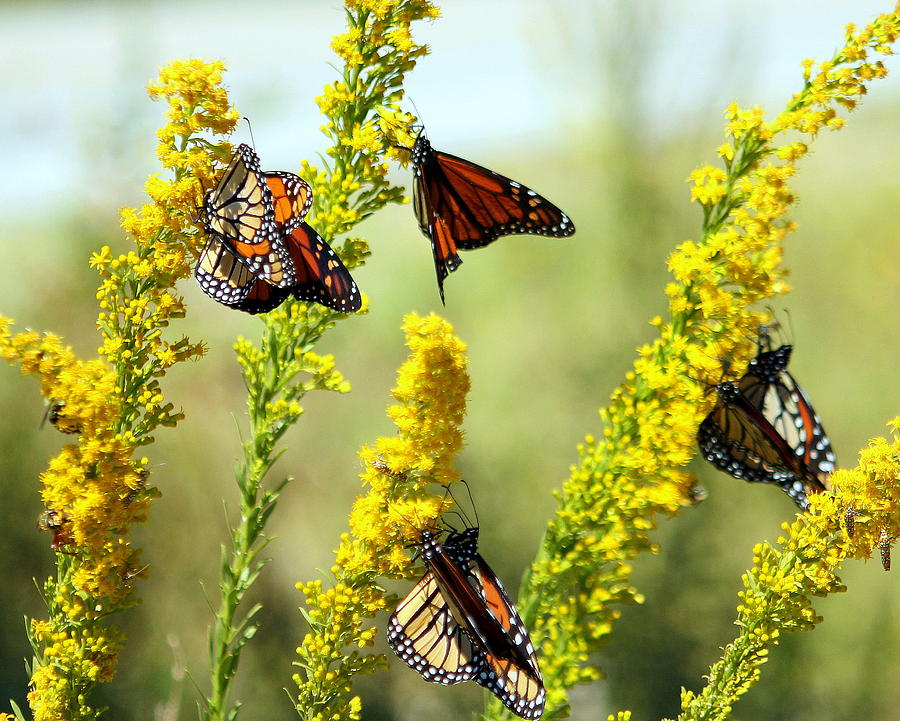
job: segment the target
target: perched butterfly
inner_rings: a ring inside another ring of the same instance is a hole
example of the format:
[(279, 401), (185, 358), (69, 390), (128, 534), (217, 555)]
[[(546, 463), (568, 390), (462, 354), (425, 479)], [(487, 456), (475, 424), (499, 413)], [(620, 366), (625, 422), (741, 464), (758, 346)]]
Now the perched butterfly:
[(309, 185), (297, 176), (289, 173), (263, 173), (260, 169), (258, 155), (248, 146), (242, 143), (237, 149), (216, 188), (207, 192), (204, 198), (203, 210), (204, 226), (208, 235), (224, 244), (252, 273), (274, 285), (285, 287), (292, 285), (295, 279), (292, 261), (280, 242), (283, 233), (296, 227), (309, 209), (312, 197)]
[(424, 134), (420, 133), (411, 150), (411, 158), (414, 169), (413, 195), (414, 209), (421, 230), (431, 242), (439, 291), (444, 303), (443, 281), (462, 263), (457, 251), (483, 247), (503, 235), (518, 234), (534, 234), (557, 237), (570, 236), (576, 231), (574, 225), (567, 215), (549, 201), (523, 185), (483, 167), (453, 155), (434, 150)]
[(282, 240), (296, 273), (294, 284), (288, 288), (278, 287), (256, 277), (220, 242), (212, 238), (202, 253), (195, 269), (195, 275), (201, 287), (209, 296), (222, 303), (251, 314), (265, 313), (277, 307), (291, 294), (300, 300), (315, 302), (344, 313), (355, 312), (361, 307), (361, 295), (348, 270), (327, 243), (304, 221)]
[(358, 289), (349, 272), (328, 244), (303, 220), (313, 204), (310, 185), (294, 174), (286, 172), (261, 172), (256, 152), (242, 144), (238, 148), (217, 187), (206, 195), (204, 202), (205, 228), (210, 238), (197, 263), (195, 275), (203, 291), (221, 303), (252, 314), (267, 312), (277, 307), (291, 294), (301, 300), (312, 301), (341, 312), (354, 312), (362, 306)]
[(804, 511), (808, 506), (808, 493), (828, 490), (827, 478), (834, 469), (835, 460), (830, 441), (806, 394), (786, 369), (792, 352), (791, 345), (784, 345), (772, 350), (767, 332), (760, 335), (760, 351), (750, 363), (746, 374), (736, 382), (723, 382), (716, 385), (718, 403), (701, 424), (698, 434), (698, 444), (705, 458), (717, 467), (735, 477), (752, 482), (767, 482), (779, 485)]
[(450, 532), (441, 543), (436, 532), (423, 532), (420, 552), (427, 566), (427, 572), (396, 609), (389, 621), (388, 643), (398, 656), (428, 681), (450, 685), (472, 680), (490, 690), (514, 713), (526, 719), (537, 719), (543, 714), (545, 691), (535, 652), (523, 623), (498, 578), (477, 552), (478, 528), (469, 528), (460, 532)]

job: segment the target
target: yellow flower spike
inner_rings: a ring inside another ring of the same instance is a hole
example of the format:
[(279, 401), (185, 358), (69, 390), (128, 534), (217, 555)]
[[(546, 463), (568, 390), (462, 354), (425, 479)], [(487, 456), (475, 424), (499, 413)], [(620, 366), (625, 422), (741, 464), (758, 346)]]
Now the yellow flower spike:
[(347, 719), (352, 699), (346, 698), (353, 674), (370, 673), (386, 664), (383, 654), (355, 655), (353, 668), (343, 667), (322, 685), (320, 679), (331, 660), (316, 652), (324, 639), (339, 629), (333, 640), (336, 654), (343, 654), (345, 649), (370, 646), (375, 632), (367, 622), (387, 605), (383, 589), (377, 585), (377, 577), (406, 578), (412, 571), (405, 545), (418, 539), (422, 529), (432, 526), (448, 503), (443, 490), (431, 496), (426, 485), (459, 480), (452, 459), (462, 446), (462, 423), (469, 384), (464, 344), (455, 336), (449, 323), (434, 314), (424, 317), (410, 313), (402, 324), (411, 355), (399, 370), (393, 394), (398, 403), (388, 410), (398, 427), (398, 437), (378, 439), (373, 446), (361, 448), (359, 455), (366, 468), (360, 475), (370, 491), (356, 500), (350, 519), (351, 534), (343, 534), (336, 558), (334, 587), (323, 593), (320, 584), (297, 584), (310, 608), (318, 607), (324, 613), (316, 618), (297, 652), (304, 671), (298, 680), (298, 707), (304, 710), (305, 719), (329, 709), (339, 718)]
[[(341, 79), (327, 87), (318, 102), (326, 120), (321, 127), (330, 140), (328, 170), (321, 170), (303, 161), (300, 174), (312, 185), (314, 202), (309, 221), (333, 246), (349, 269), (360, 265), (371, 251), (361, 238), (348, 238), (340, 248), (334, 239), (388, 203), (404, 201), (402, 189), (387, 181), (388, 166), (383, 162), (384, 144), (377, 128), (375, 108), (388, 106), (396, 111), (402, 98), (402, 77), (427, 50), (411, 42), (410, 23), (437, 14), (426, 0), (382, 0), (371, 6), (347, 2), (348, 29), (334, 40), (333, 47), (345, 63)], [(234, 346), (247, 389), (251, 430), (244, 464), (239, 473), (242, 506), (233, 535), (240, 541), (222, 578), (224, 605), (218, 615), (218, 623), (241, 623), (234, 615), (246, 589), (245, 578), (256, 578), (258, 545), (265, 543), (264, 527), (255, 520), (268, 517), (278, 499), (278, 490), (265, 490), (262, 483), (278, 454), (277, 443), (303, 412), (300, 401), (307, 392), (322, 389), (345, 393), (351, 388), (330, 357), (317, 355), (313, 349), (320, 338), (343, 316), (316, 304), (290, 300), (277, 310), (260, 317), (265, 327), (260, 347), (240, 338)], [(199, 184), (187, 182), (193, 175), (207, 188), (214, 182), (212, 157), (176, 142), (191, 122), (184, 110), (197, 100), (195, 96), (172, 102), (186, 79), (179, 71), (164, 74), (152, 91), (161, 98), (169, 98), (171, 123), (160, 136), (164, 164), (181, 165), (192, 169), (183, 182), (167, 187), (151, 181), (152, 196), (173, 209), (151, 225), (130, 214), (122, 220), (156, 248), (155, 229), (189, 216), (200, 195)], [(233, 644), (227, 639), (241, 637), (253, 624), (234, 632), (217, 626), (211, 636), (213, 671), (236, 666), (241, 644)], [(213, 676), (213, 695), (206, 700), (210, 718), (227, 717), (231, 677)], [(214, 109), (221, 120), (220, 131), (230, 131), (238, 115), (229, 111), (223, 97), (212, 97), (216, 82), (198, 85), (207, 95), (205, 107)], [(304, 589), (316, 614), (331, 614), (330, 598), (309, 587)], [(186, 270), (200, 247), (194, 247), (189, 255), (171, 258), (172, 276)], [(338, 555), (339, 562), (360, 563), (348, 541)], [(305, 719), (325, 716), (300, 704), (297, 709)], [(125, 350), (108, 343), (109, 357), (118, 360)], [(172, 355), (154, 348), (158, 362), (167, 363)], [(227, 161), (229, 153), (223, 143), (216, 160)], [(182, 309), (180, 299), (173, 301), (173, 313)], [(196, 233), (192, 239), (195, 246), (204, 240)], [(334, 640), (343, 647), (342, 630)], [(211, 66), (220, 77), (222, 66)], [(188, 75), (199, 68), (186, 68)]]
[[(177, 351), (156, 355), (161, 330), (184, 311), (180, 300), (171, 293), (175, 282), (191, 271), (186, 261), (172, 266), (167, 274), (159, 274), (153, 249), (187, 243), (183, 223), (193, 212), (191, 167), (182, 165), (176, 146), (192, 142), (187, 128), (216, 130), (227, 126), (213, 115), (220, 112), (233, 114), (220, 87), (221, 67), (190, 60), (165, 67), (154, 95), (169, 98), (171, 125), (161, 134), (169, 140), (161, 145), (163, 165), (175, 169), (173, 182), (152, 175), (145, 186), (155, 203), (122, 212), (122, 226), (132, 235), (137, 249), (114, 255), (107, 245), (91, 255), (89, 265), (100, 274), (98, 327), (102, 338), (99, 358), (82, 362), (55, 336), (26, 332), (11, 336), (6, 323), (0, 324), (0, 356), (19, 364), (24, 374), (38, 375), (42, 393), (52, 407), (52, 420), (59, 430), (75, 434), (41, 476), (43, 502), (62, 518), (63, 553), (59, 554), (57, 578), (45, 582), (45, 597), (52, 599), (48, 621), (30, 623), (31, 639), (38, 653), (28, 698), (35, 719), (92, 718), (95, 713), (87, 699), (94, 684), (112, 679), (122, 638), (115, 628), (106, 626), (99, 620), (134, 603), (132, 576), (138, 553), (126, 538), (131, 526), (142, 519), (155, 490), (134, 482), (134, 452), (158, 425), (170, 425), (181, 417), (165, 404), (158, 385), (166, 366), (201, 355), (202, 345), (179, 341)], [(186, 258), (183, 251), (169, 250), (173, 257)], [(185, 94), (192, 95), (189, 104), (180, 103)]]
[[(566, 689), (592, 676), (589, 658), (605, 639), (617, 614), (609, 605), (639, 602), (639, 594), (628, 584), (629, 560), (639, 552), (653, 549), (648, 537), (656, 515), (676, 513), (695, 480), (680, 468), (694, 452), (697, 427), (715, 400), (688, 377), (718, 379), (717, 364), (699, 360), (701, 356), (732, 358), (732, 372), (739, 374), (756, 349), (752, 341), (763, 317), (749, 306), (787, 289), (780, 266), (782, 238), (795, 226), (784, 218), (795, 199), (787, 183), (795, 172), (794, 161), (806, 154), (809, 137), (778, 146), (774, 141), (787, 129), (814, 136), (820, 128), (839, 122), (836, 110), (854, 103), (863, 92), (859, 76), (875, 77), (875, 66), (860, 48), (878, 51), (874, 28), (889, 27), (886, 37), (896, 37), (897, 12), (882, 17), (847, 41), (855, 50), (817, 68), (805, 62), (809, 83), (770, 124), (761, 108), (742, 109), (734, 103), (725, 110), (727, 143), (717, 149), (725, 170), (705, 166), (691, 173), (692, 199), (702, 203), (703, 238), (681, 244), (668, 260), (675, 281), (666, 285), (671, 320), (654, 320), (660, 337), (641, 350), (634, 367), (602, 413), (604, 443), (595, 448), (582, 446), (570, 479), (564, 484), (556, 517), (549, 523), (541, 549), (519, 593), (519, 609), (536, 645), (553, 653), (540, 659), (548, 694), (546, 713), (552, 718), (566, 706)], [(845, 537), (835, 532), (842, 508), (827, 516), (805, 515), (789, 528), (788, 545), (782, 556), (764, 544), (756, 549), (758, 569), (746, 577), (739, 625), (748, 631), (725, 652), (728, 662), (714, 668), (710, 683), (701, 695), (685, 694), (683, 719), (725, 719), (735, 699), (757, 680), (767, 649), (784, 631), (806, 629), (818, 622), (807, 598), (841, 589), (834, 573), (842, 548), (823, 539)], [(849, 503), (862, 508), (862, 496), (879, 508), (870, 489), (858, 488)], [(870, 553), (877, 538), (860, 530), (859, 553)], [(498, 701), (490, 700), (486, 718), (510, 718)], [(893, 468), (884, 455), (874, 453), (886, 479)], [(880, 526), (894, 528), (884, 514), (879, 519)], [(855, 72), (836, 74), (849, 65)], [(819, 558), (824, 565), (809, 572)]]

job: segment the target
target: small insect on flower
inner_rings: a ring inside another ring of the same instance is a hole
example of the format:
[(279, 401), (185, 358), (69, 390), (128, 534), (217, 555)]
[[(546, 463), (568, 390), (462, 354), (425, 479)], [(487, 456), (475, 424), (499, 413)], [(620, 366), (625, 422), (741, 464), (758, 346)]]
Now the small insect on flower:
[(707, 489), (695, 481), (686, 492), (683, 501), (683, 505), (694, 506), (698, 505), (705, 501), (708, 497), (708, 493)]
[(147, 481), (149, 477), (149, 472), (146, 467), (141, 467), (135, 471), (138, 481), (133, 488), (129, 487), (121, 497), (123, 506), (128, 507), (143, 493), (147, 492)]
[(51, 401), (45, 414), (45, 420), (49, 421), (56, 429), (63, 433), (70, 434), (76, 434), (82, 432), (81, 424), (64, 414), (65, 403), (60, 401)]
[(851, 505), (848, 505), (844, 511), (844, 524), (848, 537), (852, 539), (855, 534), (855, 522), (857, 517), (861, 515), (860, 511), (859, 511)]
[(719, 396), (717, 404), (701, 424), (698, 433), (698, 445), (705, 458), (718, 468), (737, 478), (752, 482), (774, 483), (783, 489), (802, 510), (808, 508), (808, 493), (826, 491), (829, 487), (827, 479), (836, 465), (830, 441), (806, 394), (786, 369), (792, 350), (791, 345), (783, 345), (773, 350), (767, 332), (760, 333), (758, 354), (750, 363), (746, 374), (736, 382), (720, 382), (714, 387)]
[(341, 312), (356, 312), (361, 306), (361, 295), (349, 272), (331, 247), (304, 219), (312, 205), (312, 192), (309, 184), (294, 174), (286, 172), (264, 172), (260, 170), (258, 155), (243, 143), (238, 148), (217, 187), (206, 194), (203, 207), (204, 227), (210, 238), (197, 263), (195, 277), (205, 293), (222, 304), (253, 314), (268, 312), (277, 307), (292, 294), (300, 300), (315, 302)]
[(886, 528), (880, 531), (879, 543), (878, 544), (880, 552), (882, 565), (885, 571), (890, 571), (891, 567), (891, 545), (895, 539), (891, 537)]
[(450, 685), (472, 680), (494, 693), (511, 711), (525, 719), (537, 719), (542, 715), (545, 701), (545, 690), (534, 649), (523, 623), (497, 576), (477, 552), (478, 527), (471, 527), (461, 531), (450, 531), (441, 542), (439, 531), (423, 531), (419, 552), (427, 565), (427, 572), (397, 608), (389, 621), (388, 642), (398, 657), (431, 682)]
[(392, 470), (389, 465), (385, 462), (381, 456), (378, 456), (375, 460), (371, 461), (371, 465), (374, 469), (383, 474), (395, 478), (406, 478), (408, 474), (404, 472)]
[(444, 303), (443, 280), (462, 264), (457, 251), (476, 249), (487, 245), (503, 235), (518, 234), (534, 234), (553, 237), (571, 236), (575, 231), (575, 226), (566, 214), (548, 200), (521, 184), (467, 160), (433, 149), (422, 130), (410, 151), (414, 171), (413, 192), (414, 211), (421, 230), (431, 242), (440, 296)]
[(57, 511), (53, 509), (46, 509), (40, 515), (37, 522), (37, 526), (39, 530), (52, 532), (53, 536), (50, 546), (52, 550), (70, 555), (77, 555), (69, 551), (59, 550), (64, 546), (68, 546), (72, 544), (74, 540), (68, 527), (69, 523), (62, 512)]

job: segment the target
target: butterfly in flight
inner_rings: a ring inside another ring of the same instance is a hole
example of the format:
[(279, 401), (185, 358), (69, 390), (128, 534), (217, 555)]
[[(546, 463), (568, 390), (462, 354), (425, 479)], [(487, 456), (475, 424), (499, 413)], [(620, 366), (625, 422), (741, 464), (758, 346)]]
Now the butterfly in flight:
[(786, 369), (793, 349), (789, 344), (773, 349), (768, 333), (765, 329), (760, 334), (758, 355), (751, 360), (744, 376), (735, 382), (721, 382), (715, 386), (719, 401), (701, 424), (698, 433), (698, 444), (705, 458), (718, 468), (737, 478), (752, 482), (774, 483), (783, 489), (802, 510), (808, 508), (808, 493), (829, 490), (828, 477), (835, 468), (835, 458), (830, 441), (807, 395)]
[(286, 172), (264, 172), (260, 170), (258, 155), (243, 143), (237, 149), (216, 188), (205, 195), (203, 210), (205, 229), (210, 238), (197, 263), (195, 275), (203, 291), (219, 302), (252, 314), (269, 312), (291, 295), (303, 301), (312, 301), (341, 312), (354, 312), (362, 306), (360, 293), (348, 270), (328, 244), (304, 219), (313, 204), (310, 185), (294, 174)]
[(413, 190), (414, 211), (421, 230), (430, 240), (440, 295), (444, 303), (443, 283), (446, 277), (463, 263), (456, 251), (482, 248), (504, 234), (533, 234), (555, 237), (571, 236), (575, 231), (574, 225), (567, 215), (546, 199), (523, 185), (481, 166), (453, 155), (433, 149), (424, 132), (420, 132), (410, 152), (414, 171)]
[(440, 541), (441, 533), (426, 530), (422, 535), (420, 553), (427, 567), (426, 573), (397, 607), (389, 621), (387, 641), (398, 657), (431, 682), (450, 685), (472, 680), (494, 693), (512, 712), (525, 719), (538, 719), (543, 714), (545, 691), (534, 648), (518, 613), (496, 575), (477, 552), (478, 528), (473, 526), (462, 531), (451, 531)]

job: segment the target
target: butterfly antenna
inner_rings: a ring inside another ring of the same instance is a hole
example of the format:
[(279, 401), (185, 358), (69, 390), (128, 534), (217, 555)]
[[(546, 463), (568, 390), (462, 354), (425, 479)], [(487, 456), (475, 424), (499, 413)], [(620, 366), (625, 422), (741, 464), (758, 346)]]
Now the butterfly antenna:
[[(410, 96), (407, 96), (410, 102), (414, 109), (417, 118), (420, 122), (417, 124), (420, 132), (424, 134), (424, 121), (420, 112), (417, 107), (415, 103)], [(415, 129), (416, 125), (413, 126)]]
[(250, 136), (252, 145), (253, 145), (254, 151), (256, 151), (255, 139), (253, 134), (251, 122), (247, 116), (243, 116), (242, 119), (247, 123)]
[(704, 395), (705, 395), (712, 391), (716, 386), (718, 384), (701, 378), (697, 378), (686, 373), (681, 373), (682, 377), (684, 377), (700, 385), (704, 386)]
[(784, 313), (787, 318), (789, 331), (789, 339), (792, 340), (796, 337), (791, 314), (789, 309), (785, 308)]
[[(468, 522), (464, 515), (458, 510), (452, 510), (443, 515), (456, 515), (462, 523), (464, 528), (469, 526)], [(442, 519), (443, 524), (447, 526), (449, 529), (455, 533), (459, 531), (444, 519)]]
[[(203, 219), (203, 208), (201, 203), (195, 203), (194, 208), (194, 213), (190, 216), (190, 220), (196, 225), (200, 224)], [(207, 191), (202, 179), (199, 182), (201, 194), (200, 193), (200, 198), (205, 199)]]
[(477, 512), (477, 510), (469, 484), (463, 478), (459, 481), (465, 486), (472, 510), (475, 517), (475, 527), (480, 528), (480, 524)]
[(473, 526), (470, 520), (462, 510), (458, 500), (453, 493), (449, 485), (446, 487), (447, 493), (454, 501), (458, 510), (454, 511), (460, 518), (467, 527), (480, 527), (478, 517), (470, 487), (466, 481), (461, 479), (459, 482), (463, 484), (466, 488), (471, 507), (475, 516), (475, 524)]

